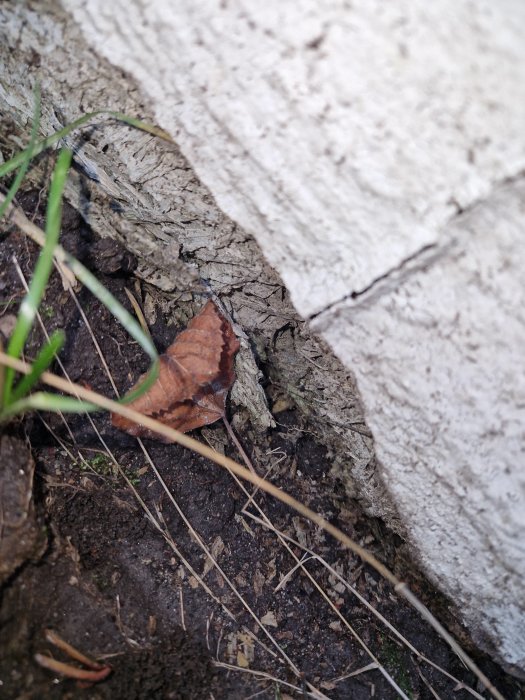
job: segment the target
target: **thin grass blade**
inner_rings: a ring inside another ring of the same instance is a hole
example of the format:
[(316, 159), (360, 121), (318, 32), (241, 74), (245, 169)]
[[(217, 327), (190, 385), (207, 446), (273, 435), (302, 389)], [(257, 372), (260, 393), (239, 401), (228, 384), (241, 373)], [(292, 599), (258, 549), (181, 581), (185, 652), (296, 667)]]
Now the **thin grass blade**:
[(151, 134), (169, 142), (173, 143), (173, 139), (167, 132), (160, 128), (138, 119), (119, 112), (104, 112), (108, 115), (133, 127)]
[(90, 403), (73, 398), (45, 392), (37, 392), (29, 396), (13, 403), (4, 409), (0, 415), (0, 421), (4, 422), (13, 418), (14, 416), (33, 411), (44, 411), (68, 413), (76, 413), (100, 411), (100, 407)]
[[(56, 144), (59, 140), (67, 136), (76, 129), (84, 125), (96, 116), (103, 113), (99, 111), (88, 113), (42, 140), (35, 144), (32, 154), (32, 159), (51, 146)], [(6, 162), (0, 165), (0, 177), (3, 177), (22, 165), (27, 155), (27, 149), (25, 149)]]
[(142, 384), (134, 391), (122, 398), (120, 402), (129, 404), (150, 388), (158, 377), (159, 367), (159, 360), (157, 351), (151, 339), (142, 329), (139, 324), (133, 317), (101, 283), (93, 274), (78, 261), (66, 252), (65, 257), (65, 262), (75, 275), (78, 280), (91, 291), (91, 293), (99, 299), (117, 319), (122, 325), (130, 336), (137, 341), (153, 362)]
[[(106, 115), (123, 122), (129, 125), (173, 143), (173, 140), (168, 133), (161, 129), (133, 117), (117, 112), (105, 110), (98, 110), (86, 114), (57, 131), (41, 141), (35, 144), (28, 162), (48, 148), (56, 144), (62, 139), (67, 137), (75, 130), (83, 126), (96, 117), (102, 115)], [(0, 177), (3, 177), (22, 165), (27, 157), (27, 153), (28, 149), (25, 149), (6, 162), (0, 165)]]
[[(122, 324), (130, 335), (139, 343), (152, 360), (152, 365), (143, 383), (132, 393), (121, 399), (125, 403), (130, 403), (146, 391), (154, 382), (158, 375), (158, 354), (151, 340), (131, 315), (100, 283), (88, 270), (69, 254), (64, 253), (64, 260), (80, 281), (104, 304)], [(84, 125), (98, 115), (105, 114), (136, 128), (169, 141), (173, 140), (165, 131), (136, 118), (117, 112), (100, 110), (86, 114), (52, 135), (22, 152), (0, 167), (0, 177), (9, 173), (43, 151), (69, 135), (74, 130)], [(43, 288), (37, 301), (36, 294), (31, 298), (38, 303), (31, 305), (24, 300), (22, 307), (24, 317), (16, 327), (7, 353), (14, 357), (19, 357), (31, 328), (43, 292)], [(3, 405), (7, 406), (10, 401), (14, 377), (14, 373), (8, 369), (3, 394)], [(60, 213), (63, 184), (60, 193), (60, 205), (57, 209), (57, 201), (48, 201), (48, 215), (52, 216), (55, 209)], [(36, 268), (33, 280), (37, 275)], [(46, 234), (46, 244), (49, 239)]]
[(33, 387), (39, 380), (42, 373), (48, 369), (55, 357), (64, 345), (65, 339), (65, 334), (63, 330), (56, 330), (40, 350), (32, 364), (30, 374), (24, 376), (12, 392), (10, 401), (14, 403), (26, 396)]
[(0, 219), (3, 217), (9, 205), (13, 200), (24, 178), (34, 153), (40, 120), (40, 91), (38, 83), (34, 91), (34, 111), (30, 141), (28, 147), (23, 151), (24, 157), (16, 177), (8, 191), (4, 200), (0, 207)]
[[(18, 316), (16, 325), (8, 345), (7, 354), (12, 357), (19, 358), (31, 329), (52, 269), (54, 251), (58, 241), (60, 230), (62, 206), (62, 194), (69, 169), (72, 155), (71, 150), (65, 149), (59, 155), (54, 171), (48, 201), (46, 220), (46, 239), (40, 255), (38, 259), (28, 293), (22, 302)], [(10, 403), (15, 371), (8, 369), (5, 378), (3, 398), (3, 407), (6, 408)]]

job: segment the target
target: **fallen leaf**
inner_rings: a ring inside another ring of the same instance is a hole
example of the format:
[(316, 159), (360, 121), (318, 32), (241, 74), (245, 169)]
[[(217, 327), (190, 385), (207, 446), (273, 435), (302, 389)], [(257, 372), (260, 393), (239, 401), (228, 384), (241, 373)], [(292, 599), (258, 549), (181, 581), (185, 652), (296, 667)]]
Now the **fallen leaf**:
[[(226, 396), (235, 379), (233, 365), (235, 355), (239, 348), (239, 343), (230, 324), (213, 302), (209, 301), (198, 315), (193, 318), (186, 329), (178, 335), (174, 342), (160, 358), (159, 376), (151, 388), (128, 406), (183, 433), (214, 422), (224, 416)], [(110, 418), (114, 426), (135, 436), (152, 437), (165, 442), (169, 440), (113, 412)], [(132, 389), (143, 381), (144, 374)]]
[(211, 546), (210, 550), (211, 558), (207, 556), (204, 565), (203, 572), (201, 576), (204, 579), (209, 572), (214, 566), (213, 560), (217, 561), (217, 560), (224, 549), (224, 543), (221, 537), (217, 536)]
[(329, 691), (333, 690), (337, 687), (336, 683), (335, 683), (331, 681), (325, 681), (320, 684), (320, 687), (324, 689), (325, 690), (329, 690)]
[(264, 615), (261, 619), (262, 624), (267, 625), (265, 626), (277, 627), (278, 625), (275, 615), (272, 611), (270, 611)]
[(254, 644), (252, 637), (246, 633), (232, 632), (227, 637), (226, 656), (230, 663), (234, 663), (243, 668), (248, 668), (254, 660), (255, 653)]
[(253, 577), (253, 586), (256, 597), (258, 597), (262, 594), (265, 581), (264, 576), (258, 567), (257, 567)]
[(237, 653), (237, 659), (236, 657), (237, 666), (238, 666), (242, 668), (248, 668), (249, 666), (249, 662), (245, 655), (240, 649)]
[(255, 651), (253, 638), (249, 635), (245, 633), (238, 633), (238, 643), (241, 648), (238, 653), (238, 659), (240, 653), (246, 660), (247, 667), (254, 661)]

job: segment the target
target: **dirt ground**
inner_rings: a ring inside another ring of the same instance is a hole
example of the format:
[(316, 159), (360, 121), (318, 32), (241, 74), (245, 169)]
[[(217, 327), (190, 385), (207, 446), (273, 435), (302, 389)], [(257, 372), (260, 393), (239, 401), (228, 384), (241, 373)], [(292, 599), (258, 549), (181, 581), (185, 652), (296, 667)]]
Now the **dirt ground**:
[[(262, 700), (311, 697), (342, 699), (393, 698), (401, 696), (376, 666), (381, 663), (408, 698), (473, 698), (463, 684), (488, 697), (451, 651), (376, 573), (281, 504), (259, 493), (247, 507), (248, 496), (227, 472), (178, 446), (145, 440), (145, 453), (134, 438), (113, 429), (105, 413), (91, 416), (29, 415), (4, 428), (0, 445), (1, 538), (0, 543), (0, 698), (166, 699), (171, 698), (258, 698)], [(239, 438), (261, 474), (291, 493), (370, 549), (412, 587), (439, 618), (447, 623), (502, 693), (513, 700), (525, 697), (524, 686), (468, 646), (468, 635), (455, 623), (452, 606), (432, 589), (405, 558), (402, 542), (378, 521), (367, 518), (357, 503), (348, 503), (338, 482), (329, 476), (330, 455), (292, 403), (281, 398), (272, 405), (278, 427), (261, 436), (242, 420)], [(68, 342), (60, 357), (71, 379), (113, 397), (113, 391), (79, 310), (55, 272), (40, 311), (47, 330), (65, 328)], [(133, 279), (134, 259), (114, 243), (97, 240), (73, 210), (65, 208), (62, 245), (87, 265), (128, 309), (127, 287), (143, 302), (146, 293), (158, 294)], [(121, 393), (147, 368), (148, 360), (104, 307), (83, 289), (77, 296)], [(29, 278), (37, 256), (37, 248), (18, 231), (5, 226), (0, 249), (0, 321), (16, 311), (24, 290), (12, 257)], [(112, 666), (108, 679), (86, 688), (41, 667), (33, 660), (36, 652), (67, 660), (43, 635), (50, 628), (81, 651)], [(335, 573), (343, 575), (419, 652), (457, 680), (453, 680), (412, 652), (338, 580)], [(160, 352), (166, 348), (183, 325), (159, 314), (150, 330)], [(240, 459), (220, 422), (194, 434), (235, 459)], [(40, 193), (30, 191), (18, 199), (29, 216), (42, 224)], [(245, 513), (268, 517), (274, 527), (295, 541), (288, 551), (276, 535)], [(331, 565), (332, 571), (306, 553), (304, 567), (312, 577), (294, 567), (308, 546)], [(31, 338), (28, 356), (32, 356), (43, 336), (38, 330)], [(203, 304), (197, 299), (181, 313), (190, 316)], [(201, 545), (209, 548), (221, 569), (212, 566)], [(336, 611), (344, 617), (363, 641), (359, 644)], [(264, 388), (271, 402), (276, 393), (269, 378)], [(105, 448), (117, 459), (122, 471), (116, 470)], [(335, 611), (316, 587), (321, 587)]]

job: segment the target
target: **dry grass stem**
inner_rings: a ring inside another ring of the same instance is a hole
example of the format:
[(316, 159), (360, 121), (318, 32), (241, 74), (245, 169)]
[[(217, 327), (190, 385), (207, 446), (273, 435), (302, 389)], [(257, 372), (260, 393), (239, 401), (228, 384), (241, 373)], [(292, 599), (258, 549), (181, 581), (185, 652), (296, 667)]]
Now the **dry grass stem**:
[[(394, 574), (370, 553), (337, 528), (302, 503), (224, 455), (218, 453), (194, 439), (148, 417), (92, 391), (71, 383), (49, 372), (45, 372), (40, 379), (49, 386), (97, 405), (103, 409), (117, 413), (134, 422), (138, 423), (172, 441), (195, 452), (221, 466), (230, 470), (238, 476), (250, 482), (284, 503), (323, 529), (377, 570), (380, 574), (394, 586), (395, 591), (405, 598), (449, 645), (463, 662), (478, 678), (497, 700), (505, 699), (447, 631), (405, 584), (398, 580)], [(25, 363), (0, 352), (0, 363), (26, 374), (31, 368)]]
[[(27, 217), (20, 207), (10, 204), (7, 208), (5, 216), (25, 234), (41, 247), (44, 247), (45, 236), (42, 230), (29, 219)], [(71, 289), (76, 283), (76, 279), (74, 274), (68, 267), (65, 261), (65, 252), (61, 246), (57, 246), (55, 250), (55, 256), (56, 266), (61, 277), (64, 289)], [(5, 201), (5, 195), (0, 192), (0, 205)]]

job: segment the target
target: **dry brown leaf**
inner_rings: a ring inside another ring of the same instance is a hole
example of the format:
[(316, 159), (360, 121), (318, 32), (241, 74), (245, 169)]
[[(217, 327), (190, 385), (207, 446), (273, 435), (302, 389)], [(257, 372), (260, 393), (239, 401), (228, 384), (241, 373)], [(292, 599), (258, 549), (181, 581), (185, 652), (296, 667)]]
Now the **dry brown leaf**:
[[(146, 392), (128, 406), (182, 432), (186, 432), (214, 422), (224, 416), (226, 396), (235, 379), (233, 367), (235, 355), (239, 348), (239, 343), (230, 324), (213, 302), (209, 301), (198, 315), (193, 318), (186, 329), (178, 335), (174, 342), (160, 358), (159, 375), (154, 385)], [(156, 438), (163, 441), (167, 440), (140, 425), (112, 412), (111, 419), (114, 426), (135, 436)], [(142, 376), (132, 390), (144, 380)]]
[(275, 614), (273, 611), (268, 611), (261, 619), (261, 621), (264, 625), (272, 627), (277, 627), (278, 625)]

